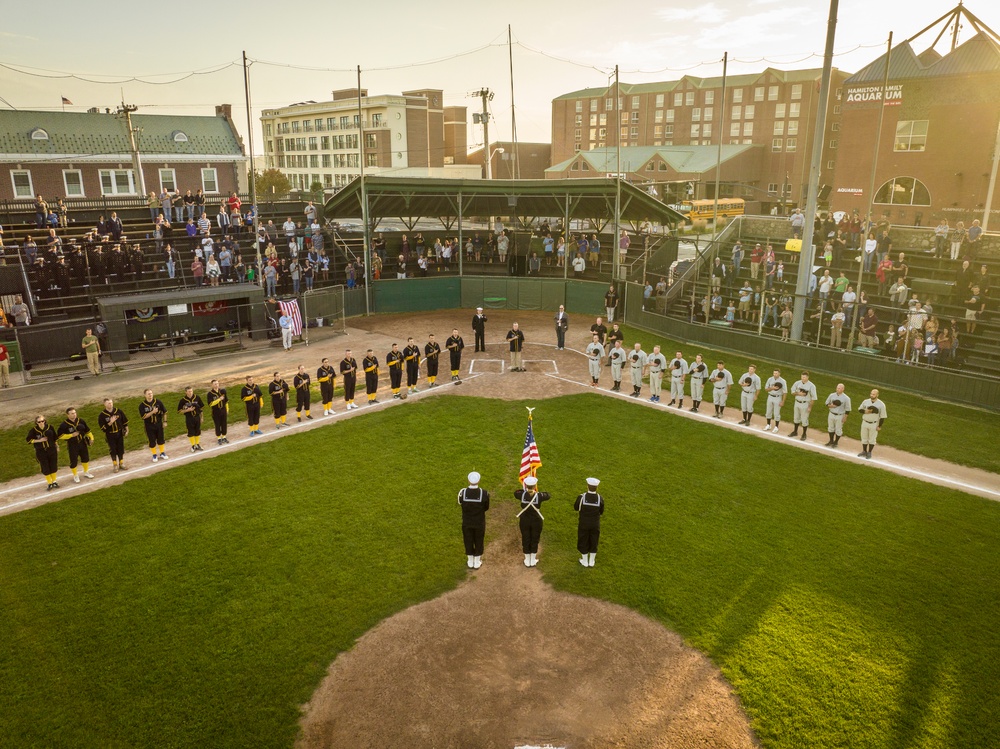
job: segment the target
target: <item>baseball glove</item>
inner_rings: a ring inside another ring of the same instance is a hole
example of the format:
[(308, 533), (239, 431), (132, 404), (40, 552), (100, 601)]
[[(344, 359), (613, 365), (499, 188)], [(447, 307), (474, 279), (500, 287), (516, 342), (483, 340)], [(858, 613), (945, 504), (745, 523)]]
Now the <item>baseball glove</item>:
[(744, 377), (743, 384), (749, 387), (752, 383), (752, 379), (750, 377), (746, 377), (745, 379)]
[(839, 399), (834, 399), (831, 401), (831, 405), (835, 407), (838, 407), (842, 405), (842, 401)]
[(408, 395), (408, 391), (400, 389), (399, 396), (400, 399), (407, 399)]
[(681, 368), (681, 364), (679, 361), (675, 361), (673, 364), (673, 368), (675, 369), (679, 369)]
[(702, 364), (698, 365), (697, 370), (700, 373), (704, 373), (707, 369), (706, 365), (705, 364)]
[(867, 415), (868, 414), (876, 414), (880, 413), (878, 408), (873, 406), (869, 406), (866, 410)]

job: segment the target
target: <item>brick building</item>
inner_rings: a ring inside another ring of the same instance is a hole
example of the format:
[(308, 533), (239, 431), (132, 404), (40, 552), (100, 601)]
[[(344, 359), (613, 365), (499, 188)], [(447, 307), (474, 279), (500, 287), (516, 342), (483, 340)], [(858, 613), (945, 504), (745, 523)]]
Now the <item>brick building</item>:
[[(837, 170), (831, 202), (836, 209), (867, 211), (876, 138), (879, 144), (873, 214), (899, 224), (935, 224), (941, 218), (966, 221), (984, 218), (987, 197), (1000, 151), (1000, 38), (961, 6), (941, 18), (945, 31), (958, 20), (975, 34), (959, 45), (957, 35), (947, 34), (944, 55), (931, 46), (918, 53), (913, 45), (924, 32), (895, 46), (890, 53), (887, 94), (883, 97), (886, 68), (885, 54), (845, 81), (839, 152), (843, 158)], [(994, 199), (991, 214), (994, 229), (999, 223), (1000, 199)], [(884, 110), (882, 130), (878, 132), (879, 109)]]
[[(517, 142), (516, 149), (512, 143), (495, 141), (489, 145), (492, 175), (493, 179), (544, 179), (546, 170), (551, 162), (551, 146), (547, 143)], [(484, 149), (480, 148), (468, 154), (468, 163), (482, 167), (482, 177), (486, 178), (484, 155)]]
[(466, 107), (443, 107), (443, 91), (434, 89), (407, 90), (398, 95), (370, 95), (365, 88), (359, 92), (357, 88), (333, 91), (331, 101), (300, 103), (281, 108), (264, 110), (261, 117), (266, 168), (276, 168), (288, 176), (293, 188), (307, 190), (317, 181), (329, 190), (341, 187), (360, 175), (363, 152), (366, 175), (396, 176), (475, 177), (477, 169), (466, 166), (467, 140), (467, 118)]
[[(18, 110), (0, 110), (0, 169), (8, 173), (8, 179), (0, 179), (0, 200), (31, 201), (37, 193), (47, 198), (91, 199), (106, 196), (136, 196), (141, 192), (125, 119), (107, 110), (92, 109), (88, 112), (61, 112)], [(203, 190), (208, 196), (246, 190), (248, 160), (232, 119), (230, 105), (216, 106), (216, 117), (132, 114), (131, 121), (137, 133), (137, 150), (146, 192), (163, 189)]]
[[(757, 172), (740, 174), (741, 182), (727, 180), (720, 190), (724, 197), (735, 196), (758, 202), (763, 211), (781, 203), (783, 194), (787, 204), (804, 205), (822, 69), (782, 71), (769, 68), (758, 74), (728, 76), (724, 102), (721, 77), (705, 78), (687, 76), (675, 81), (640, 84), (622, 84), (616, 109), (614, 87), (587, 89), (558, 96), (552, 103), (552, 161), (555, 166), (573, 158), (576, 153), (615, 148), (620, 140), (622, 147), (714, 146), (721, 142), (728, 146), (755, 146), (759, 151)], [(688, 178), (660, 179), (656, 171), (649, 184), (664, 201), (673, 202), (686, 196)], [(840, 102), (835, 98), (848, 74), (834, 69), (829, 106), (827, 142), (835, 139), (840, 123)], [(822, 181), (831, 182), (837, 166), (835, 148), (825, 148)], [(695, 185), (695, 197), (711, 197), (714, 191), (714, 169), (709, 179), (700, 176)]]

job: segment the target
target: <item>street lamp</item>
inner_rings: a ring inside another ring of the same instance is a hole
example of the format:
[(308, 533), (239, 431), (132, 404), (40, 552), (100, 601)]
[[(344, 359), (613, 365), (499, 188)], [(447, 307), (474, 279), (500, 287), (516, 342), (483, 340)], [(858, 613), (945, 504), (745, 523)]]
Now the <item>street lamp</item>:
[(487, 179), (491, 179), (493, 174), (492, 167), (492, 159), (496, 154), (505, 154), (505, 148), (497, 146), (497, 148), (490, 150), (489, 147), (489, 143), (485, 146), (488, 153), (486, 161)]

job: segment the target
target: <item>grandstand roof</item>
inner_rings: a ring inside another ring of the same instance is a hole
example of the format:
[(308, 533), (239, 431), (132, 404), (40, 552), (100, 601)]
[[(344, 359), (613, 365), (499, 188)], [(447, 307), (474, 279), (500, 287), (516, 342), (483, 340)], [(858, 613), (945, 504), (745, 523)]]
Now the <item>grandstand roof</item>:
[[(513, 215), (555, 217), (568, 213), (570, 218), (609, 219), (614, 217), (616, 183), (615, 179), (477, 180), (365, 177), (371, 221), (376, 225), (381, 218), (399, 218)], [(665, 224), (682, 221), (684, 217), (641, 189), (623, 181), (621, 185), (621, 217), (626, 220), (640, 221), (646, 219)], [(324, 215), (330, 218), (357, 218), (361, 216), (361, 179), (356, 179), (326, 202)]]
[[(60, 112), (25, 110), (0, 110), (0, 157), (20, 155), (66, 157), (128, 157), (130, 148), (125, 120), (112, 113), (94, 112)], [(132, 118), (133, 126), (139, 129), (138, 146), (142, 155), (161, 156), (205, 156), (243, 158), (244, 154), (240, 140), (225, 116), (187, 116), (134, 114)]]
[[(547, 169), (546, 173), (556, 173), (563, 172), (578, 158), (585, 160), (595, 172), (604, 173), (634, 172), (639, 170), (652, 159), (657, 157), (668, 164), (675, 172), (682, 173), (699, 174), (713, 170), (716, 166), (719, 155), (719, 146), (656, 146), (622, 147), (621, 154), (623, 169), (619, 170), (617, 162), (617, 151), (614, 147), (581, 152), (566, 160)], [(723, 145), (721, 151), (721, 164), (747, 152), (761, 146), (757, 145)]]

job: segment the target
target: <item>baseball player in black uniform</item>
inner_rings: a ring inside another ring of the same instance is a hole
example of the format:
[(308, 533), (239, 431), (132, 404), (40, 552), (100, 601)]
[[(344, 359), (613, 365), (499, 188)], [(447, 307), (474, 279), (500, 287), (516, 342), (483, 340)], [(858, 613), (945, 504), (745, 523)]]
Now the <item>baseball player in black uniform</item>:
[(428, 383), (430, 388), (436, 387), (436, 380), (439, 364), (439, 358), (441, 351), (440, 346), (435, 340), (433, 334), (429, 334), (428, 341), (425, 345), (424, 349)]
[(274, 372), (272, 381), (268, 385), (268, 392), (271, 398), (272, 408), (272, 413), (275, 423), (276, 430), (286, 423), (287, 413), (287, 404), (288, 394), (290, 389), (286, 381), (281, 378), (279, 372)]
[(393, 399), (399, 399), (402, 379), (402, 371), (404, 366), (405, 358), (403, 353), (399, 351), (398, 346), (395, 342), (386, 356), (386, 362), (389, 373), (391, 390), (393, 394)]
[(204, 404), (200, 396), (195, 395), (193, 387), (185, 387), (184, 396), (180, 399), (177, 410), (185, 417), (187, 434), (191, 447), (192, 452), (202, 451), (200, 444), (201, 427)]
[(487, 319), (483, 312), (483, 307), (477, 307), (476, 313), (472, 319), (472, 328), (474, 332), (475, 342), (474, 352), (485, 351), (485, 326)]
[(616, 341), (621, 341), (623, 346), (625, 341), (624, 335), (624, 331), (621, 330), (618, 323), (613, 323), (612, 329), (608, 331), (606, 341), (606, 346), (609, 350), (613, 348)]
[(312, 420), (310, 412), (311, 400), (311, 379), (303, 365), (299, 365), (297, 373), (294, 375), (292, 384), (295, 390), (296, 398), (296, 413), (298, 422), (302, 422), (302, 414), (304, 410), (306, 419)]
[(579, 513), (578, 522), (578, 542), (577, 547), (582, 556), (579, 561), (582, 566), (589, 567), (595, 566), (596, 555), (600, 534), (601, 517), (604, 511), (604, 500), (597, 491), (600, 481), (595, 478), (588, 478), (586, 482), (588, 487), (586, 492), (579, 494), (574, 503), (574, 509)]
[(77, 410), (72, 407), (66, 409), (66, 417), (57, 430), (58, 439), (66, 441), (69, 453), (71, 470), (75, 484), (81, 482), (77, 470), (77, 465), (81, 464), (85, 477), (93, 480), (94, 476), (89, 470), (89, 446), (93, 444), (94, 438), (90, 428), (85, 421), (78, 417)]
[(332, 405), (333, 401), (334, 393), (335, 378), (336, 374), (334, 368), (330, 366), (328, 358), (324, 357), (321, 361), (321, 364), (317, 371), (317, 380), (320, 386), (321, 399), (324, 410), (324, 415), (330, 415), (334, 413)]
[(98, 426), (104, 432), (109, 448), (109, 453), (113, 463), (113, 474), (121, 470), (125, 470), (124, 457), (124, 440), (128, 433), (128, 419), (125, 413), (115, 406), (111, 398), (105, 398), (104, 403), (104, 409), (98, 414)]
[(166, 409), (161, 400), (155, 398), (151, 389), (145, 389), (144, 398), (140, 403), (138, 409), (140, 417), (142, 418), (150, 452), (154, 463), (161, 459), (168, 460), (165, 450)]
[(420, 348), (414, 344), (414, 339), (411, 337), (407, 339), (407, 345), (403, 350), (407, 379), (408, 394), (420, 392), (416, 386), (419, 374), (420, 354)]
[(345, 356), (339, 364), (344, 390), (344, 397), (347, 410), (359, 408), (354, 402), (355, 391), (357, 380), (357, 362), (350, 349), (345, 351)]
[(368, 349), (362, 362), (362, 366), (365, 376), (367, 401), (369, 405), (380, 403), (377, 399), (377, 395), (379, 372), (379, 362), (372, 349)]
[(450, 358), (451, 380), (457, 384), (461, 384), (459, 373), (461, 366), (461, 358), (464, 347), (464, 342), (457, 329), (453, 329), (452, 335), (446, 341), (446, 347), (449, 352)]
[(462, 532), (467, 558), (467, 566), (471, 569), (481, 568), (485, 531), (485, 514), (489, 509), (489, 492), (479, 487), (481, 477), (478, 472), (473, 471), (468, 476), (469, 486), (458, 493), (458, 502), (462, 511)]
[(536, 566), (539, 540), (543, 527), (544, 518), (540, 511), (540, 504), (550, 499), (550, 493), (537, 491), (537, 478), (533, 476), (527, 476), (523, 483), (523, 488), (515, 491), (514, 496), (520, 502), (519, 525), (522, 541), (522, 550), (524, 554), (524, 566), (529, 567)]
[(47, 491), (57, 488), (58, 440), (55, 430), (47, 424), (46, 418), (42, 415), (38, 415), (26, 437), (26, 442), (34, 446), (36, 459), (40, 467), (41, 474), (47, 479)]
[(211, 411), (218, 445), (228, 444), (227, 434), (228, 430), (228, 415), (229, 411), (227, 391), (220, 387), (219, 380), (215, 379), (211, 381), (211, 387), (206, 396), (206, 400)]
[(241, 389), (241, 399), (245, 404), (248, 426), (250, 430), (250, 436), (262, 434), (259, 425), (261, 410), (263, 403), (263, 395), (261, 389), (254, 382), (253, 376), (247, 376), (246, 383)]

